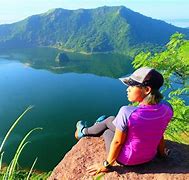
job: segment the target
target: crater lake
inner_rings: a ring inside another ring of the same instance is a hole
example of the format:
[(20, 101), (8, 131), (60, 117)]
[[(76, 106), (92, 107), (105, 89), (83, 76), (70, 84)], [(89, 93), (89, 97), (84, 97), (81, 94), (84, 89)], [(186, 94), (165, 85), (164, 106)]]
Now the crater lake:
[(117, 78), (133, 71), (131, 63), (131, 58), (123, 55), (115, 54), (95, 54), (91, 55), (69, 52), (64, 52), (68, 57), (70, 61), (62, 62), (56, 61), (57, 54), (63, 51), (51, 48), (31, 48), (29, 49), (5, 49), (0, 51), (0, 141), (1, 143), (7, 131), (23, 111), (30, 105), (34, 106), (21, 120), (10, 136), (5, 145), (3, 161), (7, 163), (11, 161), (19, 143), (29, 130), (38, 127), (44, 128), (42, 131), (35, 131), (28, 139), (31, 143), (27, 144), (22, 153), (19, 160), (19, 165), (25, 168), (29, 168), (37, 156), (38, 158), (35, 168), (42, 171), (49, 171), (53, 169), (70, 149), (77, 142), (74, 137), (76, 121), (81, 120), (86, 120), (89, 125), (93, 124), (98, 117), (102, 115), (116, 115), (121, 106), (128, 104), (125, 91), (126, 87)]

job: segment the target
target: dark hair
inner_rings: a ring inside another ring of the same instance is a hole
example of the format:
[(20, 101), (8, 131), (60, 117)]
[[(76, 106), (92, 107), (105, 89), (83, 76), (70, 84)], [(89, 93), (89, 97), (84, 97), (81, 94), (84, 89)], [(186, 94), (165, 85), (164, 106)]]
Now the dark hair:
[(144, 99), (147, 103), (153, 105), (153, 104), (157, 104), (163, 99), (163, 95), (160, 93), (158, 89), (152, 89), (152, 92), (151, 90), (150, 94), (147, 95)]

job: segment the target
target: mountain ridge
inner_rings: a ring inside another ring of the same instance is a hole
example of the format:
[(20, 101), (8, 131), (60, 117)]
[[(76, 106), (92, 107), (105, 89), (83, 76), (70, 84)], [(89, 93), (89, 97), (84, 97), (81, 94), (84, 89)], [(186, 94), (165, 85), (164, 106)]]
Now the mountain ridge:
[(70, 10), (59, 8), (50, 10), (41, 14), (31, 16), (21, 21), (12, 24), (0, 25), (0, 48), (29, 47), (51, 46), (64, 49), (70, 49), (79, 52), (81, 51), (89, 53), (100, 52), (124, 52), (128, 53), (134, 49), (147, 47), (151, 48), (157, 45), (164, 45), (168, 42), (171, 35), (177, 31), (189, 36), (189, 30), (184, 28), (175, 27), (160, 20), (156, 20), (133, 11), (123, 6), (114, 6), (112, 7), (106, 6), (93, 9), (84, 9)]

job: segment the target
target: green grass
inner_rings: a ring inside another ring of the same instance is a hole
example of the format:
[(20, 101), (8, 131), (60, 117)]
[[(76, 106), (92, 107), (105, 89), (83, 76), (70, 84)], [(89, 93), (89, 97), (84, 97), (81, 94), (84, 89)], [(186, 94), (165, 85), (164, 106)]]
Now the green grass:
[(189, 127), (188, 122), (178, 121), (179, 120), (175, 120), (171, 122), (170, 123), (170, 124), (167, 129), (165, 134), (165, 138), (172, 141), (179, 142), (177, 143), (189, 144)]
[[(49, 177), (52, 172), (46, 172), (40, 173), (33, 171), (30, 177), (30, 180), (45, 180)], [(26, 180), (28, 175), (28, 170), (17, 170), (16, 172), (15, 170), (14, 179), (19, 180)], [(0, 179), (3, 179), (4, 174), (6, 170), (5, 169), (1, 171), (3, 172), (0, 172)]]
[(35, 165), (37, 161), (37, 157), (31, 165), (31, 166), (30, 170), (21, 170), (18, 165), (18, 161), (21, 154), (26, 145), (27, 145), (31, 142), (27, 141), (27, 140), (30, 135), (35, 131), (38, 130), (42, 130), (42, 128), (35, 128), (30, 130), (23, 138), (18, 146), (18, 147), (11, 162), (7, 166), (3, 168), (3, 156), (6, 152), (2, 151), (4, 150), (4, 146), (12, 132), (16, 126), (27, 112), (33, 108), (33, 106), (29, 106), (15, 121), (10, 128), (6, 134), (1, 144), (0, 145), (0, 179), (6, 180), (23, 179), (29, 180), (30, 179), (48, 179), (46, 178), (50, 175), (50, 171), (49, 173), (45, 173), (39, 174), (41, 173), (35, 173), (33, 170)]

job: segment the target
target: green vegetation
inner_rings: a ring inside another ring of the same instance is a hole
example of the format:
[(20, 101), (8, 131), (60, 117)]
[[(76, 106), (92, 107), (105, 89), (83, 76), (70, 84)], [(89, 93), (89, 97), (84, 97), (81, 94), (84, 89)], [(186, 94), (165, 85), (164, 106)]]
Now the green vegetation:
[(150, 49), (164, 44), (168, 42), (170, 36), (177, 31), (189, 35), (189, 29), (179, 28), (166, 23), (162, 21), (153, 19), (132, 11), (123, 6), (111, 7), (104, 6), (99, 8), (93, 9), (66, 10), (64, 9), (55, 9), (43, 14), (32, 16), (22, 21), (8, 25), (0, 25), (0, 48), (9, 48), (51, 46), (66, 50), (80, 52), (92, 53), (99, 52), (111, 52), (124, 53), (128, 55), (132, 55), (142, 49)]
[(184, 39), (184, 34), (176, 33), (170, 37), (170, 42), (166, 44), (166, 49), (160, 53), (142, 52), (136, 56), (133, 62), (134, 67), (137, 68), (143, 66), (148, 66), (153, 67), (157, 69), (163, 73), (165, 79), (165, 83), (164, 94), (168, 93), (169, 101), (172, 105), (174, 110), (174, 117), (168, 128), (166, 132), (167, 138), (174, 140), (178, 142), (189, 143), (189, 104), (188, 106), (189, 98), (189, 40)]
[(3, 157), (4, 153), (3, 150), (4, 146), (8, 139), (11, 133), (24, 115), (31, 109), (32, 109), (32, 106), (29, 106), (17, 119), (10, 128), (4, 138), (0, 146), (0, 178), (4, 180), (22, 179), (26, 179), (27, 180), (33, 177), (33, 178), (38, 177), (43, 177), (48, 176), (48, 173), (46, 173), (41, 175), (32, 172), (35, 164), (37, 160), (37, 157), (34, 161), (29, 171), (19, 169), (18, 161), (21, 154), (24, 148), (29, 142), (30, 141), (26, 141), (30, 134), (37, 130), (41, 130), (43, 128), (36, 128), (29, 131), (24, 137), (21, 141), (18, 147), (12, 160), (8, 166), (3, 167)]
[(100, 174), (93, 176), (92, 180), (104, 180), (105, 173), (100, 173)]
[[(42, 172), (44, 173), (39, 172), (35, 172), (36, 171), (32, 172), (32, 173), (29, 179), (34, 180), (45, 180), (49, 177), (52, 172), (46, 172), (48, 173)], [(28, 176), (28, 172), (30, 171), (24, 170), (16, 170), (14, 174), (14, 180), (26, 180)], [(4, 173), (5, 170), (3, 169), (0, 173), (0, 179), (3, 179)]]

